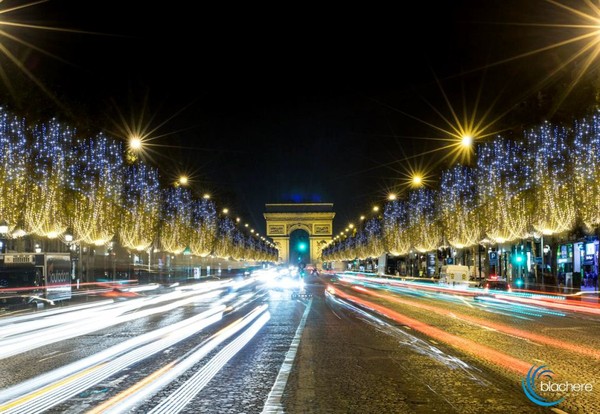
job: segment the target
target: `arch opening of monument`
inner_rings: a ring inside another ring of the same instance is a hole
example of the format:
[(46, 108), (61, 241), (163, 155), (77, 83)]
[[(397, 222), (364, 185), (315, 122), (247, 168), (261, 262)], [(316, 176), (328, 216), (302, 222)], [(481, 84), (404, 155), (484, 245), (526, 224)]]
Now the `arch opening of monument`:
[(309, 234), (307, 231), (300, 229), (296, 229), (291, 232), (289, 241), (290, 249), (290, 258), (289, 263), (303, 267), (310, 263), (311, 254), (310, 249), (310, 241)]
[[(332, 240), (334, 211), (332, 203), (287, 203), (285, 204), (265, 204), (266, 210), (264, 214), (266, 222), (266, 231), (267, 237), (271, 238), (279, 251), (279, 261), (293, 265), (298, 265), (298, 256), (307, 265), (311, 264), (316, 265), (321, 262), (321, 249)], [(298, 250), (299, 244), (295, 241), (296, 235), (304, 234), (306, 246), (306, 254), (300, 255)]]

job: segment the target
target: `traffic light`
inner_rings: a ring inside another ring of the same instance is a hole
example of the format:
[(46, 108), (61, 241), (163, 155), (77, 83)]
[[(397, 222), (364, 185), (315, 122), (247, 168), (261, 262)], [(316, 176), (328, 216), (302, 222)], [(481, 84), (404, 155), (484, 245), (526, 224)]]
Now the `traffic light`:
[(306, 250), (307, 246), (305, 242), (299, 242), (297, 245), (297, 250), (301, 252), (307, 251)]
[(525, 263), (525, 259), (523, 254), (521, 253), (516, 253), (514, 256), (513, 260), (513, 264), (519, 266), (523, 266)]

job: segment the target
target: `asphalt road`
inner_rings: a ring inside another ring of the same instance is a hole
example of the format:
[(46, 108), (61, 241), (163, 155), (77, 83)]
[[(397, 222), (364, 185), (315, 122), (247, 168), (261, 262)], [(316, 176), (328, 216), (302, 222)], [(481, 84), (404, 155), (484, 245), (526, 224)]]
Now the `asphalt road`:
[[(173, 296), (148, 294), (142, 298), (131, 298), (89, 310), (65, 311), (62, 317), (39, 311), (30, 320), (0, 317), (0, 412), (39, 412), (62, 413), (107, 412), (262, 413), (539, 413), (551, 410), (536, 405), (526, 397), (520, 384), (529, 366), (547, 364), (557, 375), (555, 380), (594, 384), (600, 373), (599, 318), (593, 314), (455, 295), (408, 287), (371, 286), (367, 284), (333, 283), (333, 292), (327, 292), (328, 277), (308, 278), (303, 297), (292, 297), (293, 290), (254, 285), (237, 290), (226, 289)], [(566, 398), (553, 410), (574, 413), (600, 412), (599, 396), (595, 393), (561, 393)], [(22, 384), (37, 397), (47, 393), (52, 402), (48, 407), (17, 411), (17, 405), (30, 403)], [(87, 363), (79, 368), (57, 374), (55, 383), (41, 375)]]

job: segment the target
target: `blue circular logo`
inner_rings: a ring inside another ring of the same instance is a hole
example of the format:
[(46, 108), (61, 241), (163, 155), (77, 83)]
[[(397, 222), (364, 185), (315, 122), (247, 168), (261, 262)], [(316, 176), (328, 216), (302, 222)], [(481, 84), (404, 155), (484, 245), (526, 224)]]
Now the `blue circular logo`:
[(522, 381), (522, 387), (525, 394), (531, 401), (538, 405), (546, 407), (554, 406), (564, 401), (564, 397), (554, 401), (550, 401), (546, 398), (539, 395), (538, 394), (535, 389), (535, 381), (543, 378), (552, 379), (554, 374), (550, 369), (543, 369), (547, 367), (545, 364), (537, 368), (534, 364), (528, 372), (526, 376)]

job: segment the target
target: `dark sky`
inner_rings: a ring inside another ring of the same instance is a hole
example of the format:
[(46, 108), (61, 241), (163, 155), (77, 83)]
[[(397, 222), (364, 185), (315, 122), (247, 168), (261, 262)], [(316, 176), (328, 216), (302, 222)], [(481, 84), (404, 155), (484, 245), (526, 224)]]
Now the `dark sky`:
[[(448, 129), (434, 107), (445, 116), (451, 116), (436, 77), (455, 108), (473, 107), (479, 91), (479, 114), (491, 107), (490, 119), (536, 94), (535, 85), (551, 67), (564, 58), (556, 51), (480, 70), (472, 70), (544, 46), (565, 36), (556, 29), (524, 27), (506, 22), (553, 22), (571, 18), (569, 12), (543, 0), (477, 0), (412, 2), (409, 11), (401, 1), (388, 6), (310, 4), (305, 2), (257, 4), (173, 1), (160, 3), (132, 0), (103, 2), (54, 0), (7, 15), (18, 21), (93, 32), (89, 34), (11, 28), (12, 32), (66, 61), (49, 58), (31, 50), (17, 54), (62, 104), (60, 108), (44, 102), (43, 106), (63, 119), (113, 132), (118, 113), (139, 115), (144, 107), (158, 145), (153, 161), (165, 176), (174, 176), (181, 171), (192, 175), (195, 193), (210, 192), (220, 206), (227, 206), (264, 233), (263, 204), (286, 201), (312, 201), (333, 202), (337, 213), (336, 232), (383, 200), (390, 190), (396, 190), (410, 169), (430, 166), (434, 180), (442, 152), (401, 161), (405, 158), (444, 145), (438, 141), (413, 138), (444, 138), (444, 133), (413, 118)], [(14, 108), (30, 111), (36, 100), (22, 99)], [(24, 2), (3, 1), (0, 8)], [(23, 80), (23, 90), (37, 91)]]

